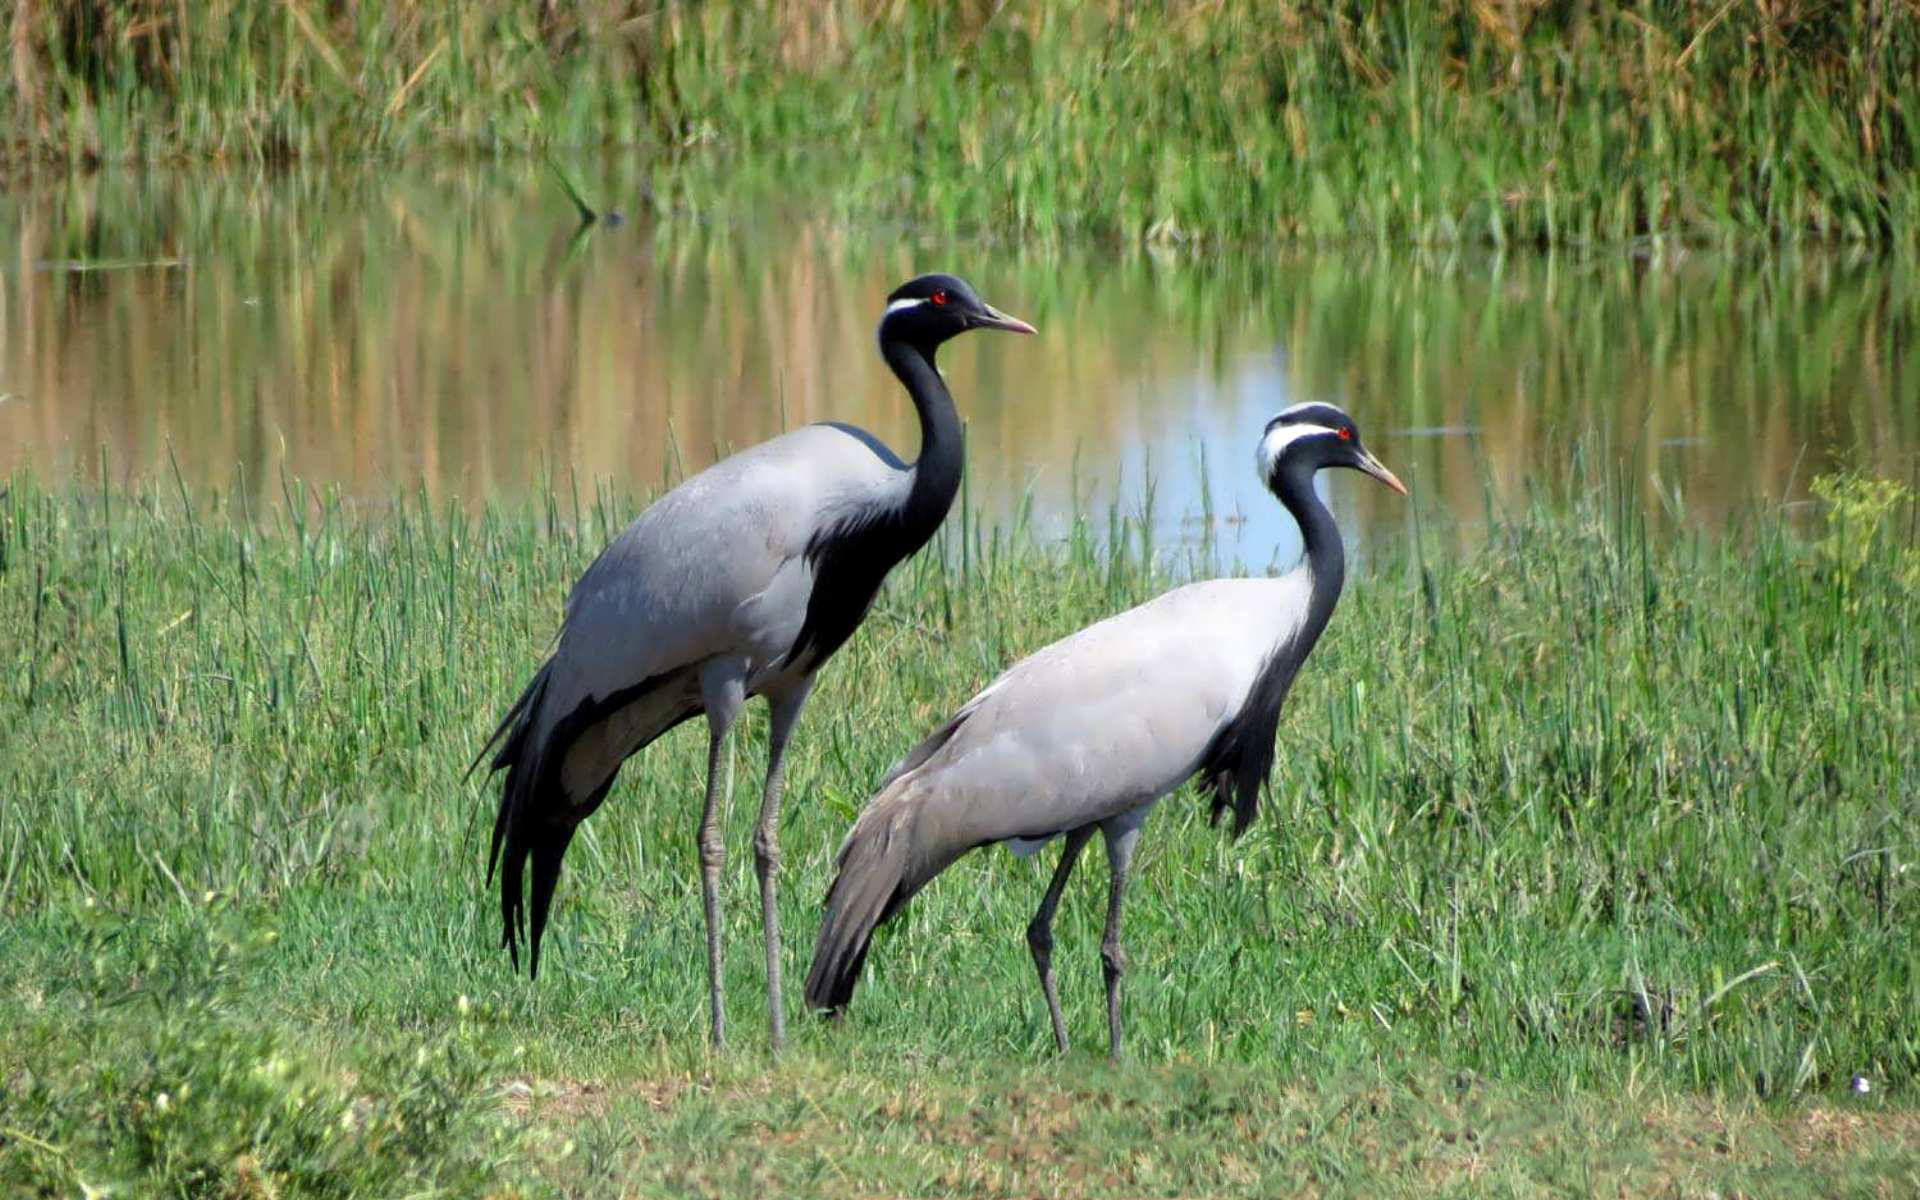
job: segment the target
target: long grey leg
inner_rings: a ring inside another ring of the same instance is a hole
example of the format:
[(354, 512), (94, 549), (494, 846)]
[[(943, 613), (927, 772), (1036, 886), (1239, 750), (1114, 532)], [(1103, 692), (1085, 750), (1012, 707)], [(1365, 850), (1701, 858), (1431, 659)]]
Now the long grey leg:
[(1127, 966), (1120, 938), (1122, 906), (1129, 881), (1130, 863), (1140, 831), (1137, 823), (1118, 828), (1110, 826), (1103, 829), (1110, 866), (1110, 893), (1107, 919), (1101, 947), (1101, 953), (1106, 986), (1110, 1042), (1110, 1058), (1117, 1063), (1123, 1058), (1120, 986)]
[(723, 985), (724, 961), (722, 938), (720, 890), (725, 861), (723, 827), (731, 793), (732, 762), (726, 738), (744, 703), (743, 673), (737, 662), (712, 663), (701, 672), (701, 687), (710, 733), (705, 806), (697, 838), (707, 934), (712, 1042), (716, 1050), (725, 1046), (725, 1026)]
[(1067, 832), (1058, 864), (1041, 903), (1027, 929), (1027, 940), (1046, 1000), (1058, 1054), (1067, 1053), (1067, 1037), (1051, 960), (1053, 920), (1065, 886), (1080, 853), (1094, 831), (1095, 826), (1086, 826)]
[(781, 951), (776, 879), (780, 864), (778, 837), (787, 743), (811, 688), (811, 676), (788, 690), (770, 697), (769, 758), (760, 814), (754, 841), (756, 869), (760, 887), (767, 974), (771, 1050), (776, 1054), (783, 1050), (785, 1031), (782, 985)]

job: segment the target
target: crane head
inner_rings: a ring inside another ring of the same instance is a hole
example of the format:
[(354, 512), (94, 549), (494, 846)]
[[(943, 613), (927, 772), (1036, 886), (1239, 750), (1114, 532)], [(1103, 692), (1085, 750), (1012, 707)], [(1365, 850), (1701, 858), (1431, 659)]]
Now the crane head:
[(1268, 422), (1256, 455), (1261, 478), (1277, 494), (1285, 477), (1298, 473), (1308, 476), (1325, 467), (1344, 467), (1361, 470), (1402, 495), (1408, 494), (1406, 486), (1364, 447), (1353, 419), (1337, 406), (1320, 401), (1292, 405)]
[(890, 295), (880, 328), (881, 340), (897, 339), (930, 348), (971, 329), (989, 329), (1034, 335), (1035, 327), (984, 302), (966, 281), (949, 274), (936, 273), (919, 276), (899, 286)]

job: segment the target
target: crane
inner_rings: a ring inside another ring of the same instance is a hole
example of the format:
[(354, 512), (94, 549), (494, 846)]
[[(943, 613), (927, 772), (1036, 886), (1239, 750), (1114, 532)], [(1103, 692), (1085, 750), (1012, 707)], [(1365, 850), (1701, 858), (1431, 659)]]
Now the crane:
[(1125, 968), (1120, 919), (1133, 853), (1146, 818), (1158, 800), (1195, 776), (1210, 795), (1215, 820), (1231, 808), (1236, 835), (1253, 820), (1272, 760), (1281, 708), (1291, 685), (1332, 616), (1344, 582), (1344, 550), (1334, 518), (1312, 488), (1315, 473), (1330, 466), (1358, 469), (1404, 495), (1406, 487), (1364, 447), (1351, 417), (1334, 405), (1316, 402), (1291, 406), (1267, 423), (1255, 456), (1262, 480), (1299, 522), (1305, 546), (1301, 565), (1276, 579), (1228, 578), (1191, 583), (1070, 635), (1013, 665), (910, 752), (871, 798), (842, 845), (806, 987), (807, 1004), (834, 1015), (845, 1011), (875, 932), (941, 871), (975, 848), (1004, 842), (1022, 856), (1062, 838), (1061, 858), (1026, 934), (1060, 1053), (1068, 1047), (1051, 958), (1053, 917), (1078, 856), (1096, 831), (1103, 835), (1111, 874), (1102, 952), (1112, 1058), (1122, 1056), (1121, 983)]
[(488, 860), (489, 885), (498, 867), (504, 944), (517, 970), (529, 899), (523, 876), (531, 862), (530, 973), (537, 978), (543, 934), (565, 851), (580, 824), (605, 800), (625, 760), (683, 721), (704, 714), (709, 736), (705, 803), (697, 838), (707, 936), (711, 1034), (716, 1048), (725, 1043), (720, 881), (726, 858), (720, 823), (731, 785), (727, 736), (748, 698), (766, 696), (770, 714), (768, 763), (753, 850), (760, 889), (773, 1049), (784, 1043), (777, 899), (778, 835), (785, 751), (817, 673), (860, 624), (890, 570), (925, 544), (944, 519), (960, 485), (964, 457), (961, 421), (935, 361), (939, 346), (965, 331), (983, 329), (1033, 334), (1033, 327), (986, 304), (968, 283), (950, 274), (926, 274), (891, 292), (877, 332), (879, 352), (915, 403), (921, 431), (921, 456), (909, 465), (869, 432), (836, 421), (810, 425), (727, 457), (661, 496), (609, 544), (572, 587), (554, 648), (473, 762), (495, 750), (489, 772), (505, 771)]

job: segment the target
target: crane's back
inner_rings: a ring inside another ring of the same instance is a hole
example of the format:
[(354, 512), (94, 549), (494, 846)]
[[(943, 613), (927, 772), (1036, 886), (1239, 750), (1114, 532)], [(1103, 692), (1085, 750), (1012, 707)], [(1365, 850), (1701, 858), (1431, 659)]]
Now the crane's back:
[(1211, 739), (1238, 712), (1267, 656), (1301, 624), (1311, 587), (1305, 570), (1275, 579), (1218, 579), (1186, 585), (1054, 643), (1016, 664), (963, 708), (956, 718), (909, 756), (899, 779), (922, 797), (916, 820), (933, 825), (923, 832), (934, 841), (970, 846), (1010, 838), (1043, 837), (1122, 814), (1169, 793), (1194, 773)]
[[(635, 680), (652, 678), (734, 648), (741, 634), (738, 611), (794, 570), (814, 534), (852, 510), (883, 504), (906, 488), (908, 476), (877, 444), (832, 425), (809, 425), (724, 459), (663, 495), (616, 537), (572, 589), (555, 657), (575, 673), (585, 694), (603, 695)], [(785, 651), (774, 644), (783, 630), (756, 628), (750, 632), (767, 644), (743, 648), (764, 655)]]

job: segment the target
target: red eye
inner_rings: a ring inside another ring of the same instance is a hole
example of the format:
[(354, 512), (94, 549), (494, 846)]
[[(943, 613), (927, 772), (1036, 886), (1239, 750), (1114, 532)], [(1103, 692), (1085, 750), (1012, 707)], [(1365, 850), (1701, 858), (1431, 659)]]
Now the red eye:
[(945, 306), (949, 301), (949, 297), (947, 291), (942, 290), (934, 292), (930, 298), (932, 304), (938, 306)]
[(1342, 440), (1351, 441), (1353, 437), (1353, 433), (1351, 429), (1343, 427), (1337, 430), (1337, 436)]

